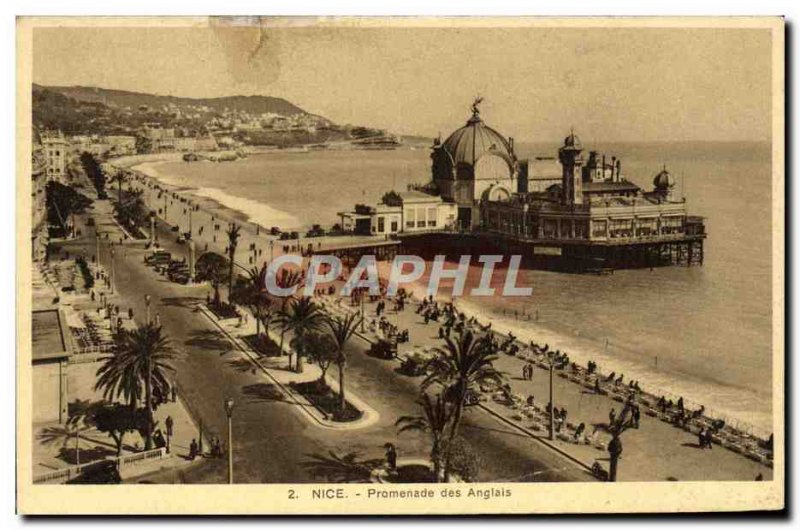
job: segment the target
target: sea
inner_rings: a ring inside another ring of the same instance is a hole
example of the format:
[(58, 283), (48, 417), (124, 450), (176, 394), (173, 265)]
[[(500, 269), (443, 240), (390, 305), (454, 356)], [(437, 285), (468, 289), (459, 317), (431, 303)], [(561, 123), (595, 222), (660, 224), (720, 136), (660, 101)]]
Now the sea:
[[(596, 361), (603, 371), (625, 375), (625, 380), (635, 379), (649, 391), (674, 398), (681, 395), (688, 404), (704, 405), (708, 412), (761, 435), (772, 433), (772, 272), (771, 147), (769, 143), (622, 143), (585, 146), (621, 158), (624, 177), (649, 190), (654, 176), (665, 167), (677, 177), (677, 195), (686, 197), (689, 213), (706, 217), (705, 263), (700, 267), (676, 267), (620, 271), (602, 277), (531, 270), (521, 271), (517, 284), (533, 287), (532, 296), (519, 298), (459, 298), (459, 307), (492, 322), (495, 329), (512, 330), (518, 337), (563, 350), (578, 362)], [(391, 150), (343, 150), (279, 151), (255, 155), (232, 162), (163, 162), (143, 164), (137, 168), (197, 196), (214, 200), (267, 228), (300, 229), (316, 224), (328, 227), (339, 221), (337, 212), (351, 210), (356, 203), (375, 204), (387, 190), (404, 191), (408, 185), (430, 180), (430, 150), (421, 146)], [(556, 156), (557, 144), (516, 143), (518, 157)]]

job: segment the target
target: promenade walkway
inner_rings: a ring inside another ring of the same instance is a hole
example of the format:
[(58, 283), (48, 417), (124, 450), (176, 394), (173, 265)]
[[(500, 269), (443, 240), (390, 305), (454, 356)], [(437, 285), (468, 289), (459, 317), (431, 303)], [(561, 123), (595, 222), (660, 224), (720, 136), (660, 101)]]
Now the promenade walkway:
[[(642, 413), (639, 429), (631, 429), (622, 434), (623, 454), (617, 478), (624, 481), (684, 480), (752, 480), (760, 473), (767, 481), (772, 475), (772, 470), (765, 465), (717, 445), (712, 449), (699, 449), (697, 436)], [(555, 376), (554, 381), (554, 407), (568, 409), (568, 421), (576, 425), (582, 422), (586, 424), (588, 433), (608, 422), (609, 412), (613, 407), (618, 414), (622, 409), (623, 404), (606, 395), (600, 395), (563, 377)], [(608, 469), (608, 454), (602, 443), (600, 449), (595, 445), (578, 444), (563, 440), (548, 441), (547, 422), (542, 423), (538, 431), (534, 429), (532, 421), (516, 410), (487, 398), (482, 405), (504, 420), (517, 425), (531, 433), (531, 451), (535, 451), (540, 443), (551, 445), (590, 467), (596, 460)], [(522, 371), (525, 361), (501, 352), (495, 366), (505, 374), (513, 392), (525, 398), (532, 395), (536, 403), (544, 409), (549, 399), (549, 371), (536, 366), (532, 380), (523, 380)], [(439, 323), (431, 322), (426, 325), (423, 318), (415, 313), (417, 305), (413, 303), (400, 313), (389, 310), (387, 319), (401, 330), (409, 329), (410, 342), (399, 346), (399, 357), (417, 350), (424, 350), (440, 346), (444, 343), (438, 336)], [(343, 302), (329, 305), (348, 311), (356, 311)], [(596, 440), (607, 443), (608, 436), (598, 429)], [(374, 303), (367, 303), (367, 316), (374, 318)], [(378, 335), (367, 331), (365, 337), (373, 341)]]

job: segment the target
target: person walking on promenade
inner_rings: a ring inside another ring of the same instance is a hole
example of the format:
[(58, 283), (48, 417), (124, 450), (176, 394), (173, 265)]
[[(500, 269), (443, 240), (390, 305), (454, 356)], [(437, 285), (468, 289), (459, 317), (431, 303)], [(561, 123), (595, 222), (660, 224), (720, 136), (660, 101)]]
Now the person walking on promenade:
[(396, 470), (397, 462), (397, 454), (396, 449), (394, 445), (390, 443), (386, 443), (384, 447), (386, 450), (385, 455), (387, 464), (387, 468), (392, 472)]
[(190, 448), (189, 459), (193, 461), (196, 457), (198, 453), (198, 445), (196, 439), (192, 439), (191, 443), (190, 444)]
[(166, 420), (165, 421), (166, 432), (168, 437), (172, 437), (173, 433), (174, 421), (171, 416), (167, 416)]
[(634, 406), (632, 414), (633, 424), (633, 425), (635, 429), (639, 429), (640, 417), (640, 409), (638, 406)]
[(177, 399), (177, 387), (174, 381), (170, 388), (171, 394), (171, 401), (176, 403)]
[(614, 422), (616, 418), (616, 412), (614, 408), (611, 408), (610, 412), (609, 413), (609, 425), (612, 425)]

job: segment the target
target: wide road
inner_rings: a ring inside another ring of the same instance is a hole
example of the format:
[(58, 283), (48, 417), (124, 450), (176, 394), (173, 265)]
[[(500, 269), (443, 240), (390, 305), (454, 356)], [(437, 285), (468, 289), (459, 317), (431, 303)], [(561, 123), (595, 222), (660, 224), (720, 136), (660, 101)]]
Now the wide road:
[[(233, 420), (235, 481), (245, 483), (325, 482), (326, 473), (347, 481), (360, 478), (357, 467), (340, 461), (348, 453), (356, 453), (356, 462), (382, 458), (384, 442), (396, 443), (400, 457), (425, 457), (429, 452), (429, 441), (423, 433), (397, 435), (395, 424), (398, 417), (418, 413), (419, 380), (395, 373), (396, 364), (366, 356), (367, 343), (355, 337), (348, 346), (347, 388), (369, 403), (382, 416), (375, 425), (355, 431), (334, 431), (316, 426), (286, 401), (265, 376), (245, 363), (218, 329), (195, 305), (211, 291), (207, 285), (184, 286), (169, 281), (144, 264), (145, 249), (125, 244), (124, 251), (117, 245), (115, 255), (116, 284), (124, 310), (132, 306), (137, 316), (145, 315), (144, 294), (152, 295), (151, 314), (158, 314), (164, 331), (180, 354), (175, 362), (177, 382), (183, 397), (208, 437), (226, 438), (227, 420), (223, 407), (225, 397), (233, 397), (236, 403)], [(501, 423), (484, 411), (475, 408), (467, 413), (462, 429), (463, 436), (480, 458), (480, 479), (487, 481), (567, 481), (592, 480), (590, 475), (528, 437)], [(147, 478), (152, 481), (221, 482), (227, 481), (225, 461), (212, 460), (177, 474), (165, 473)], [(174, 235), (160, 224), (158, 237), (164, 246), (178, 256), (187, 255), (188, 247), (174, 243)], [(67, 244), (65, 248), (83, 247), (90, 256), (95, 248), (93, 233), (88, 228), (83, 239)], [(101, 262), (110, 270), (110, 255), (108, 244), (101, 246)], [(96, 202), (96, 211), (106, 210), (107, 204)]]

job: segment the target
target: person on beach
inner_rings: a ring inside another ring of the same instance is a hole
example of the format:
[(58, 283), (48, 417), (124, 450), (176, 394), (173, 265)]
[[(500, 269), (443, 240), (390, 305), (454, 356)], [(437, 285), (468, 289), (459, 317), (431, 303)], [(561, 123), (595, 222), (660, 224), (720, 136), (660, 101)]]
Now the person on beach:
[(609, 425), (610, 425), (614, 424), (616, 417), (616, 412), (614, 408), (611, 408), (610, 412), (609, 413)]

